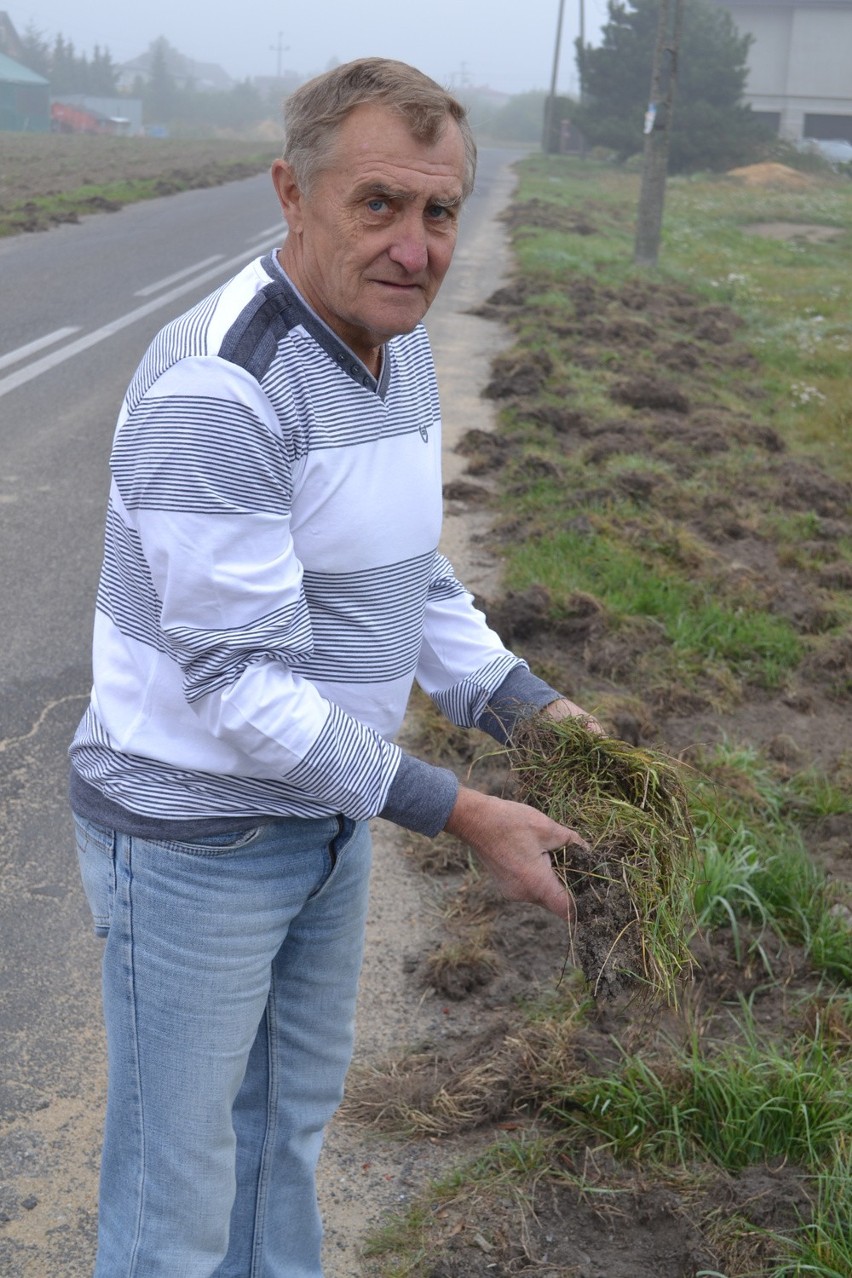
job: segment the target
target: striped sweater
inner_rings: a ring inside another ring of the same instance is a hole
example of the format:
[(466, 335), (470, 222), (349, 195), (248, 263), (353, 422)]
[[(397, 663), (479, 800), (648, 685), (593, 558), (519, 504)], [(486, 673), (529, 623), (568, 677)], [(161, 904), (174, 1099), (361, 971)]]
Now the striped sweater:
[(96, 604), (92, 698), (72, 744), (72, 804), (83, 815), (109, 814), (112, 824), (133, 834), (285, 815), (312, 817), (341, 813), (358, 820), (380, 815), (427, 834), (444, 828), (458, 787), (452, 774), (406, 755), (395, 742), (414, 678), (453, 722), (501, 733), (516, 704), (543, 704), (556, 695), (503, 646), (437, 549), (441, 523), (441, 417), (428, 339), (422, 327), (387, 343), (378, 380), (306, 305), (271, 255), (253, 262), (225, 285), (159, 332), (129, 386), (115, 434), (103, 567)]

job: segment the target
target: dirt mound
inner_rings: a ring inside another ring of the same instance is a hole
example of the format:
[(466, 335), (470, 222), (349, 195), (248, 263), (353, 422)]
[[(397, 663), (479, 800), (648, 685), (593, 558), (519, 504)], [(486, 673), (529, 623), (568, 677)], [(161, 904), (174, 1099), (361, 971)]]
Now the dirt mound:
[(726, 176), (734, 178), (750, 187), (771, 188), (780, 188), (791, 190), (810, 188), (815, 184), (810, 177), (797, 170), (776, 162), (766, 162), (737, 168), (728, 171)]

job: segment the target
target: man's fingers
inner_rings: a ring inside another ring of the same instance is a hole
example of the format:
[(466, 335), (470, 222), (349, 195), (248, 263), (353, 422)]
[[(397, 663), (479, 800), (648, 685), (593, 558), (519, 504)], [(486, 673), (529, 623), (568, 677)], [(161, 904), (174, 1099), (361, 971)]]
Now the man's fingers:
[(557, 841), (550, 850), (554, 851), (561, 847), (575, 846), (589, 852), (589, 845), (585, 839), (576, 831), (567, 827), (560, 827), (560, 832)]
[(566, 921), (573, 922), (576, 916), (576, 909), (574, 899), (569, 890), (551, 867), (549, 880), (543, 894), (539, 899), (542, 906)]

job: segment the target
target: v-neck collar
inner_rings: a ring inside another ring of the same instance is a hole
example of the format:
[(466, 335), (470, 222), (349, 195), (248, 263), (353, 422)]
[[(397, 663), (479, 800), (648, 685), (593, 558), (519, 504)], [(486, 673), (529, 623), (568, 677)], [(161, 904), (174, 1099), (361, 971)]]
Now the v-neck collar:
[(381, 365), (378, 377), (374, 376), (370, 370), (316, 313), (310, 306), (290, 279), (280, 264), (275, 253), (271, 252), (262, 259), (262, 265), (266, 272), (288, 295), (289, 307), (296, 315), (299, 323), (338, 366), (344, 372), (359, 385), (385, 399), (389, 388), (390, 366), (386, 343), (381, 348)]

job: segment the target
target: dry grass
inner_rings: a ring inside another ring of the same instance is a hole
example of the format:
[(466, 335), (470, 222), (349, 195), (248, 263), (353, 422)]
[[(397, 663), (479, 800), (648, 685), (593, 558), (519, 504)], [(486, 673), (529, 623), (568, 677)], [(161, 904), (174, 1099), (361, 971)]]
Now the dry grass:
[(378, 1065), (353, 1069), (349, 1078), (343, 1112), (348, 1118), (397, 1133), (446, 1137), (502, 1120), (519, 1107), (543, 1102), (557, 1084), (562, 1086), (582, 1072), (576, 1041), (586, 1009), (579, 998), (559, 1013), (533, 1022), (514, 1031), (505, 1025), (490, 1028), (450, 1055), (433, 1051), (413, 1052)]
[(569, 717), (558, 721), (541, 716), (525, 724), (512, 744), (513, 773), (523, 799), (584, 837), (588, 850), (569, 845), (552, 853), (555, 868), (575, 897), (578, 913), (571, 958), (581, 967), (595, 995), (645, 991), (674, 1005), (693, 964), (687, 944), (694, 930), (689, 891), (696, 854), (695, 836), (690, 817), (686, 766), (659, 753), (591, 732), (583, 720)]

